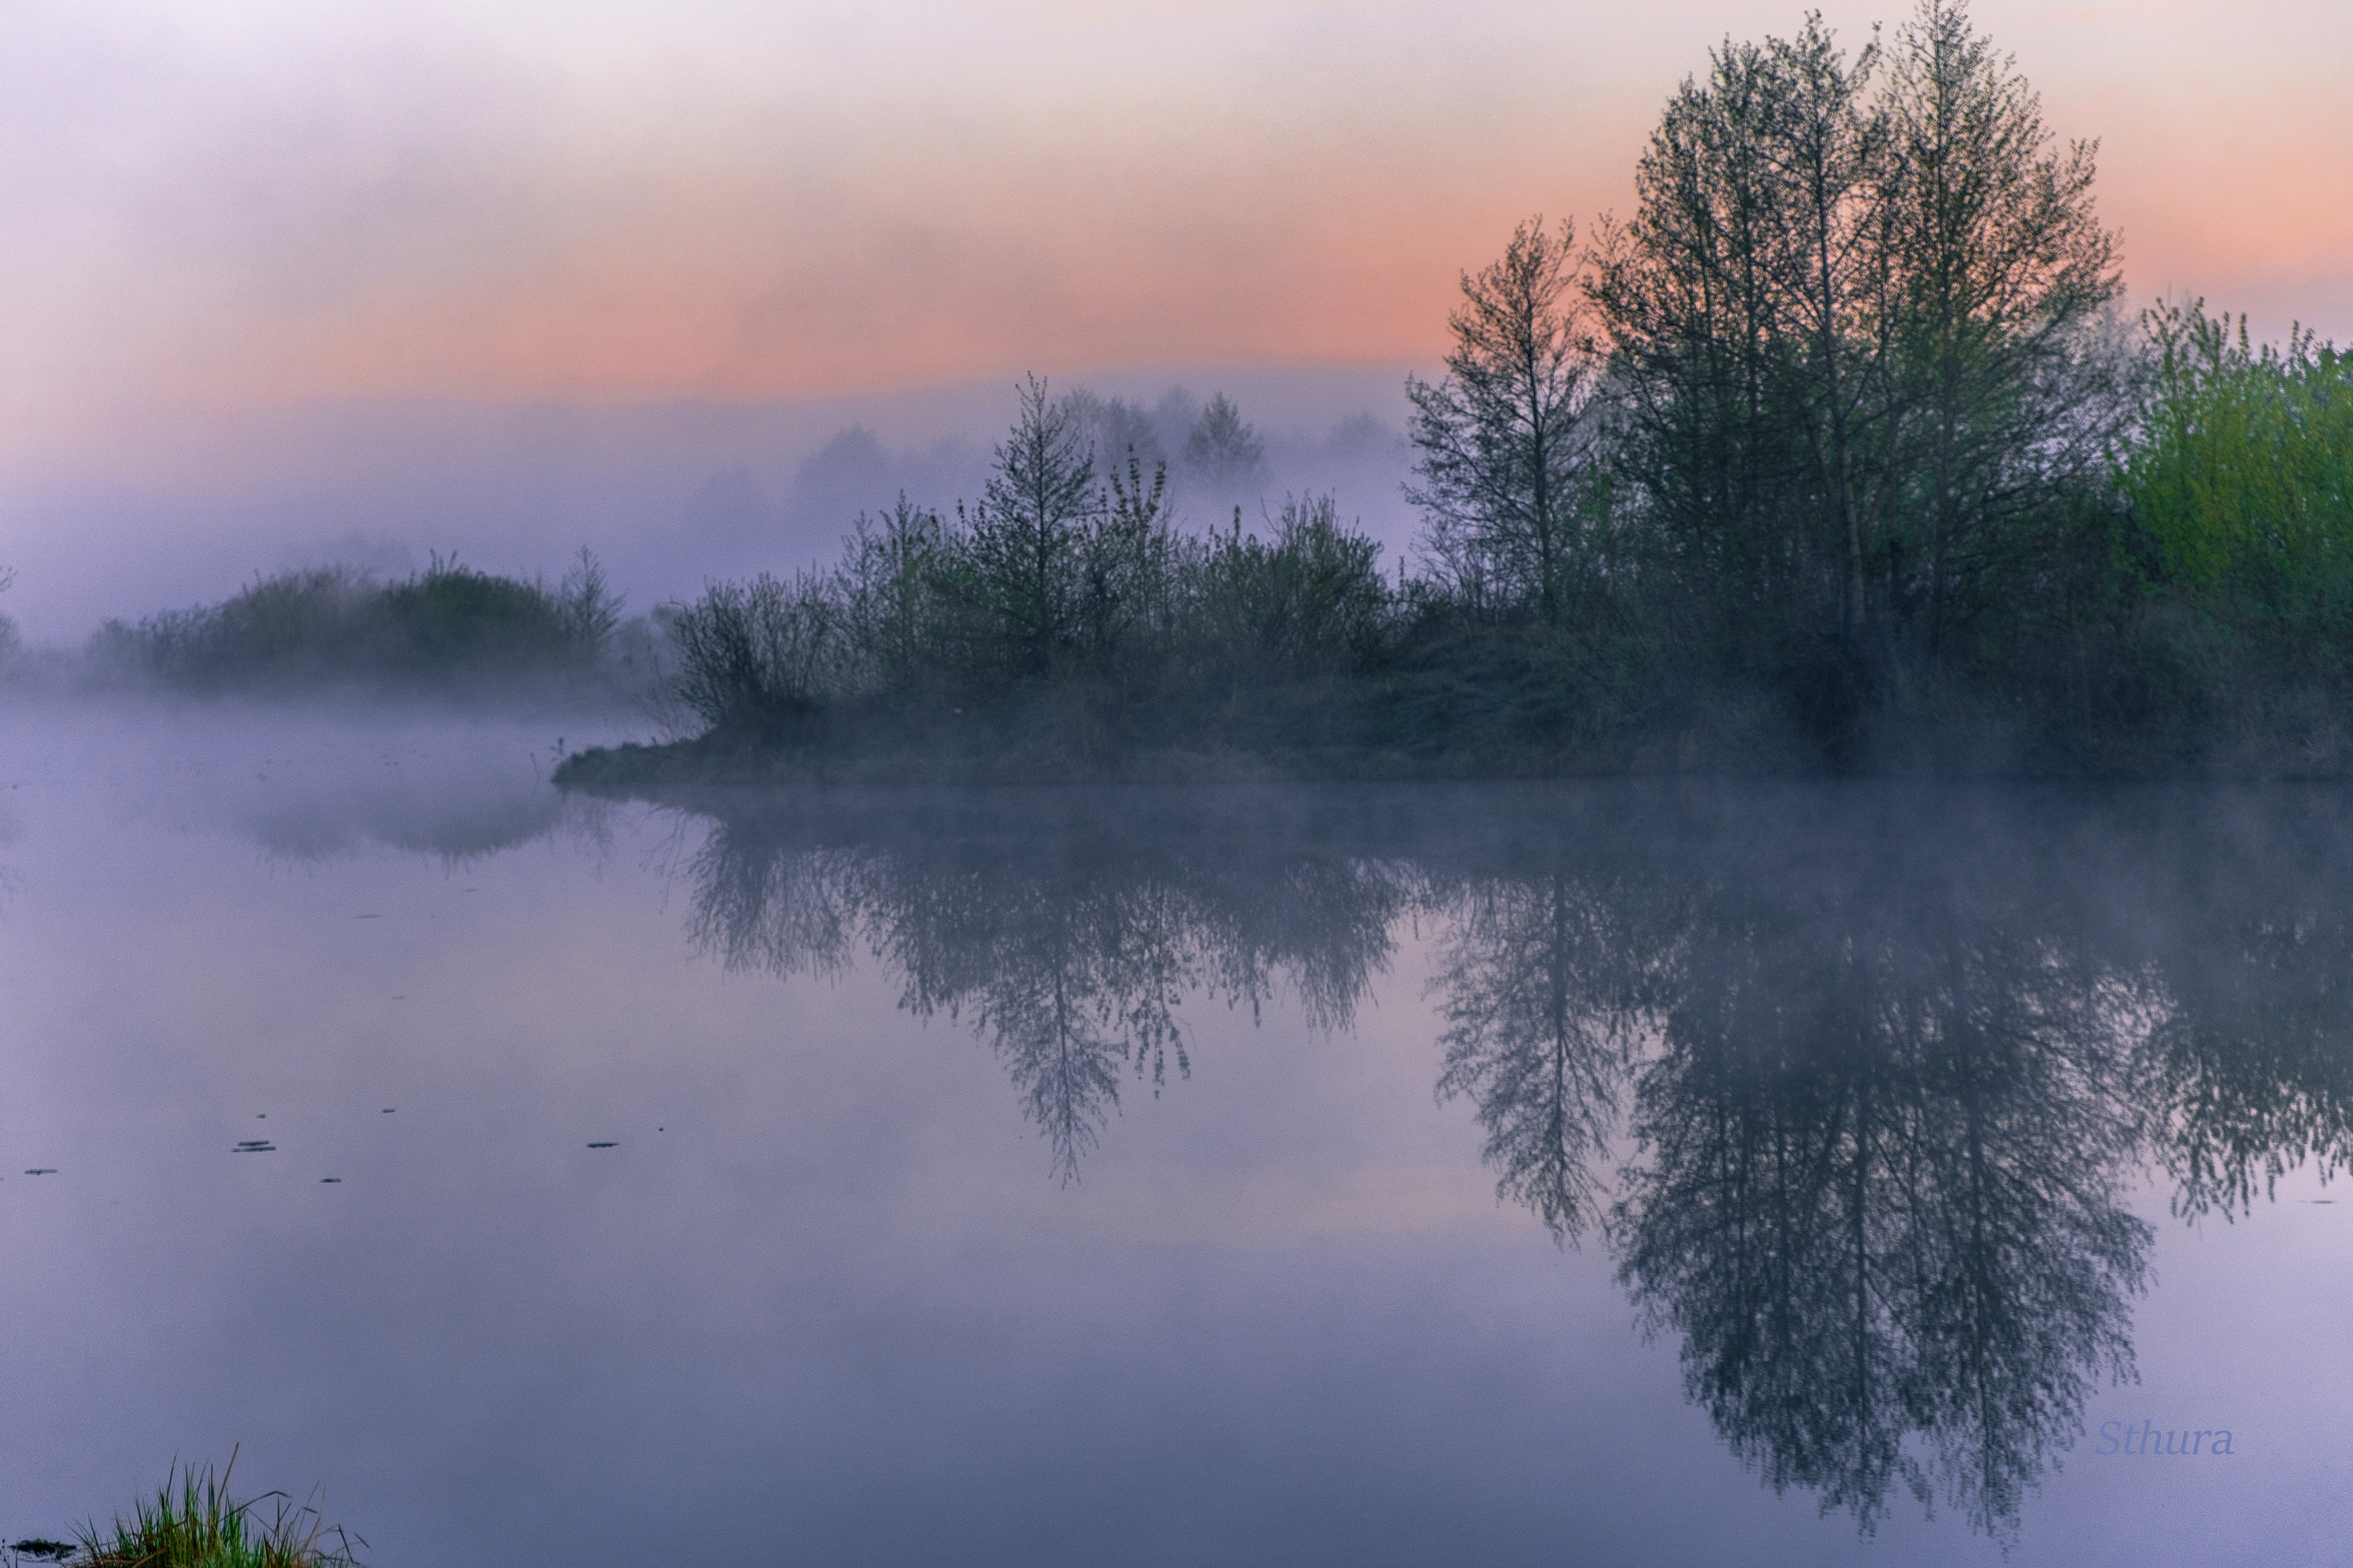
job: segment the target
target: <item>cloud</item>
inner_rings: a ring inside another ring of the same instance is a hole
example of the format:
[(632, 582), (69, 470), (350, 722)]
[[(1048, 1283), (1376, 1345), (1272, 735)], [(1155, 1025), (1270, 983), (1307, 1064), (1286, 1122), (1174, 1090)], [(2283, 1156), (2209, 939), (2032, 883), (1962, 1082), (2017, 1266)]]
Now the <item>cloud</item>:
[[(1580, 217), (1630, 204), (1632, 163), (1664, 97), (1718, 39), (1794, 28), (1797, 5), (1665, 0), (1639, 11), (1542, 4), (1143, 3), (1115, 8), (1045, 0), (874, 5), (592, 0), (320, 6), (279, 0), (75, 4), (26, 0), (0, 19), (1, 444), (57, 447), (255, 408), (377, 395), (607, 401), (807, 395), (1134, 363), (1426, 361), (1439, 350), (1456, 272), (1482, 263), (1529, 211)], [(2268, 309), (2306, 289), (2323, 329), (2353, 336), (2353, 180), (2335, 149), (2353, 96), (2334, 71), (2348, 26), (2335, 6), (2280, 5), (2253, 20), (2216, 2), (2046, 12), (2000, 0), (1977, 15), (2043, 91), (2054, 130), (2104, 137), (2104, 210), (2125, 228), (2136, 292), (2183, 288)], [(1851, 44), (1903, 5), (1829, 7)]]

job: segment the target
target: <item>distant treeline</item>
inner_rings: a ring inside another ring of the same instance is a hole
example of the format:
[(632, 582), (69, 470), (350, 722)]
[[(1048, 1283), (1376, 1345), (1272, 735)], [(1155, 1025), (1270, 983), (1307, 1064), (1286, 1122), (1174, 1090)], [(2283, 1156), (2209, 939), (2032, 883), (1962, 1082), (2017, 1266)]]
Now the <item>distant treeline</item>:
[(1169, 515), (1162, 471), (1117, 442), (1101, 410), (1030, 383), (982, 498), (947, 516), (900, 502), (858, 520), (832, 568), (714, 587), (669, 616), (684, 701), (707, 726), (696, 765), (1016, 752), (1050, 770), (1175, 752), (1240, 753), (1317, 771), (1534, 771), (1662, 766), (1966, 766), (2068, 771), (2340, 771), (2353, 757), (2353, 360), (2300, 331), (2283, 348), (2251, 346), (2244, 323), (2190, 302), (2122, 320), (2115, 240), (2094, 213), (2092, 147), (2053, 145), (2036, 97), (1957, 5), (1931, 0), (1890, 41), (1849, 57), (1813, 17), (1795, 39), (1726, 46), (1673, 97), (1638, 168), (1638, 208), (1580, 247), (1568, 226), (1523, 225), (1498, 262), (1464, 279), (1443, 379), (1409, 382), (1419, 548), (1393, 573), (1327, 496), (1184, 529)]
[(559, 584), (488, 574), (436, 555), (426, 570), (387, 584), (350, 566), (299, 570), (264, 576), (220, 604), (106, 623), (91, 638), (88, 656), (100, 675), (153, 680), (185, 689), (325, 684), (442, 684), (587, 675), (602, 668), (615, 655), (622, 605), (593, 554), (586, 551)]

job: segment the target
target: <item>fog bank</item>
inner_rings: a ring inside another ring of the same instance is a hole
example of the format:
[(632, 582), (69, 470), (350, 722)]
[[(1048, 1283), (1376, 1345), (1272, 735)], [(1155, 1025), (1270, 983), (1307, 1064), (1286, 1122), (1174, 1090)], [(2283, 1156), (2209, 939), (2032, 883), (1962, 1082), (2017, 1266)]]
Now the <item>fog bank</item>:
[[(1016, 412), (1010, 377), (881, 395), (758, 403), (692, 402), (615, 405), (374, 402), (288, 411), (199, 431), (171, 431), (136, 447), (0, 473), (0, 562), (20, 574), (3, 608), (34, 644), (77, 644), (102, 621), (226, 598), (258, 572), (348, 563), (392, 576), (423, 567), (436, 551), (485, 571), (527, 574), (548, 570), (584, 544), (598, 552), (634, 611), (696, 592), (707, 579), (830, 560), (857, 512), (887, 505), (902, 487), (919, 503), (944, 508), (977, 494), (991, 455)], [(1394, 554), (1411, 540), (1414, 518), (1400, 498), (1405, 365), (1131, 369), (1052, 378), (1057, 394), (1080, 388), (1152, 409), (1176, 388), (1199, 402), (1223, 392), (1264, 441), (1268, 468), (1256, 488), (1271, 509), (1287, 490), (1326, 489)], [(1178, 479), (1174, 489), (1192, 527), (1231, 513)]]

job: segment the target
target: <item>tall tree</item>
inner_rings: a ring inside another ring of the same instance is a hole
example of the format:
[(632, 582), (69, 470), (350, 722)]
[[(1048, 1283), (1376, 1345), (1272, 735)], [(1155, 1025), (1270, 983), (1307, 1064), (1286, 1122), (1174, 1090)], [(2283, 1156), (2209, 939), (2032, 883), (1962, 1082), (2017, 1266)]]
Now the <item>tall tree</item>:
[(1743, 634), (1759, 616), (1794, 609), (1803, 623), (1835, 626), (1850, 661), (1883, 666), (1906, 629), (1932, 658), (2001, 567), (2035, 548), (2011, 534), (2090, 472), (2122, 405), (2096, 331), (2116, 289), (2113, 241), (2093, 213), (2093, 148), (2053, 149), (2034, 96), (1951, 0), (1926, 0), (1884, 55), (1876, 42), (1849, 59), (1815, 16), (1795, 39), (1721, 47), (1704, 81), (1687, 81), (1671, 102), (1638, 172), (1639, 209), (1628, 225), (1604, 230), (1593, 291), (1627, 392), (1627, 468), (1674, 563), (1696, 571)]
[(1896, 409), (1884, 564), (1891, 610), (1932, 658), (1970, 613), (1969, 592), (2015, 526), (2049, 506), (2054, 490), (2081, 481), (2101, 466), (2126, 406), (2112, 363), (2093, 341), (2120, 288), (2114, 237), (2099, 224), (2092, 199), (2095, 143), (2053, 147), (2036, 95), (1950, 0), (1927, 0), (1897, 37), (1884, 104), (1889, 153), (1885, 239), (1894, 282), (1899, 383), (1885, 391)]
[(1679, 563), (1712, 583), (1727, 605), (1823, 614), (1852, 641), (1864, 617), (1862, 523), (1855, 507), (1858, 457), (1871, 426), (1872, 363), (1884, 333), (1883, 128), (1864, 96), (1878, 58), (1875, 45), (1850, 62), (1815, 15), (1797, 39), (1723, 46), (1705, 81), (1687, 80), (1671, 100), (1637, 172), (1638, 214), (1625, 227), (1605, 227), (1596, 258), (1594, 297), (1628, 389), (1630, 465)]
[(1419, 454), (1407, 498), (1429, 515), (1428, 548), (1457, 582), (1486, 584), (1557, 625), (1567, 613), (1594, 448), (1589, 417), (1600, 362), (1598, 340), (1580, 313), (1573, 227), (1566, 222), (1555, 235), (1536, 217), (1517, 226), (1500, 261), (1460, 280), (1464, 302), (1449, 316), (1454, 341), (1444, 379), (1433, 384), (1409, 376), (1407, 392), (1415, 407), (1410, 435)]

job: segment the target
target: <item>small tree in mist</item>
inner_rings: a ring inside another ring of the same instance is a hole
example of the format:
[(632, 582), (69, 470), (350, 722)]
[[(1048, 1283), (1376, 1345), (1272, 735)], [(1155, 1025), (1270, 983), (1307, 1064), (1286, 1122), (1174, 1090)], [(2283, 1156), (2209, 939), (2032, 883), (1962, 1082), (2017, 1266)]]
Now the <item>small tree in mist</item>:
[(1098, 671), (1123, 673), (1130, 657), (1156, 643), (1164, 647), (1170, 626), (1176, 553), (1167, 518), (1166, 463), (1156, 463), (1147, 481), (1140, 457), (1130, 447), (1124, 467), (1110, 469), (1110, 501), (1083, 534), (1081, 555), (1083, 582), (1080, 605), (1083, 645), (1090, 664)]
[(1572, 598), (1571, 577), (1589, 561), (1586, 542), (1597, 449), (1589, 414), (1602, 363), (1597, 338), (1581, 318), (1573, 227), (1565, 222), (1555, 236), (1538, 217), (1518, 226), (1500, 260), (1460, 283), (1465, 301), (1449, 318), (1456, 345), (1446, 360), (1448, 374), (1435, 384), (1408, 376), (1419, 484), (1408, 486), (1408, 498), (1429, 517), (1425, 545), (1440, 568), (1474, 603), (1494, 595), (1556, 626), (1566, 618)]
[(1105, 397), (1082, 386), (1064, 395), (1061, 404), (1101, 473), (1111, 474), (1132, 453), (1147, 470), (1166, 461), (1166, 454), (1154, 416), (1141, 405), (1118, 397)]
[(902, 490), (892, 507), (876, 517), (860, 512), (846, 542), (839, 585), (847, 634), (864, 676), (883, 693), (905, 695), (948, 681), (958, 631), (951, 595), (955, 544), (938, 512), (913, 505)]
[(604, 658), (621, 623), (624, 597), (611, 590), (606, 573), (596, 556), (584, 545), (556, 591), (556, 603), (575, 658), (585, 664), (593, 664)]
[(1086, 530), (1103, 510), (1092, 459), (1068, 409), (1049, 400), (1047, 384), (1033, 377), (1025, 384), (1015, 429), (996, 449), (995, 468), (981, 500), (965, 518), (966, 563), (979, 612), (991, 625), (993, 651), (1008, 673), (1023, 677), (1044, 676), (1078, 633), (1082, 552)]
[(1231, 500), (1263, 484), (1267, 470), (1263, 443), (1232, 402), (1220, 391), (1203, 407), (1189, 430), (1182, 455), (1186, 476), (1219, 500)]

